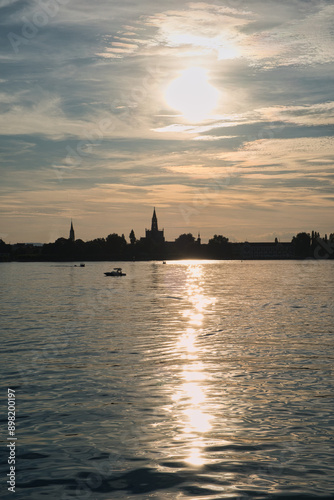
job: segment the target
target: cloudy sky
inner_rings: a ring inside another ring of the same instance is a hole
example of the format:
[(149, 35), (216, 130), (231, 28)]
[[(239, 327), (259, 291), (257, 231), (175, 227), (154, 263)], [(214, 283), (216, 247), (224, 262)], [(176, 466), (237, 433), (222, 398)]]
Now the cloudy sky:
[(150, 223), (154, 205), (167, 239), (172, 240), (183, 232), (200, 233), (204, 241), (217, 232), (235, 241), (290, 240), (294, 233), (316, 229), (322, 234), (333, 232), (334, 176), (333, 112), (334, 6), (332, 0), (225, 0), (210, 2), (103, 0), (0, 0), (0, 94), (1, 214), (0, 237), (7, 242), (48, 242), (67, 235), (72, 217), (77, 237), (87, 240), (117, 232), (128, 237), (131, 228), (139, 238)]

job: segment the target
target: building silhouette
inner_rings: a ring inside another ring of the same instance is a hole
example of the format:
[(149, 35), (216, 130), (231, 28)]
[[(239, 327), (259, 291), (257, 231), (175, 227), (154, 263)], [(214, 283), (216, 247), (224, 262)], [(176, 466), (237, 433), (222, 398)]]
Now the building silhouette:
[(280, 243), (276, 237), (274, 242), (251, 242), (235, 243), (233, 244), (234, 250), (234, 255), (239, 258), (247, 260), (262, 260), (289, 259), (294, 258), (294, 248), (291, 242), (289, 243)]
[(71, 224), (69, 236), (69, 240), (73, 242), (75, 241), (75, 234), (72, 221), (71, 219)]
[(0, 262), (20, 261), (24, 262), (37, 261), (89, 261), (142, 260), (170, 260), (194, 258), (198, 259), (233, 260), (253, 260), (318, 259), (334, 259), (334, 232), (321, 238), (318, 232), (312, 230), (312, 235), (305, 232), (298, 233), (290, 242), (282, 242), (276, 237), (274, 241), (266, 242), (229, 242), (228, 238), (216, 234), (206, 243), (202, 243), (199, 231), (197, 239), (190, 233), (181, 235), (173, 241), (165, 241), (164, 230), (159, 230), (157, 215), (154, 207), (151, 225), (151, 229), (146, 229), (146, 236), (136, 240), (133, 229), (130, 234), (130, 244), (126, 241), (124, 236), (113, 233), (104, 238), (99, 238), (89, 241), (75, 240), (75, 234), (72, 219), (70, 227), (69, 238), (60, 237), (53, 243), (46, 243), (42, 245), (19, 243), (13, 245), (7, 244), (0, 239)]
[(152, 218), (151, 229), (151, 230), (147, 229), (145, 230), (146, 234), (146, 238), (145, 236), (146, 241), (148, 241), (156, 244), (160, 244), (165, 242), (164, 234), (164, 230), (159, 230), (158, 227), (158, 222), (156, 212), (154, 207), (154, 209)]

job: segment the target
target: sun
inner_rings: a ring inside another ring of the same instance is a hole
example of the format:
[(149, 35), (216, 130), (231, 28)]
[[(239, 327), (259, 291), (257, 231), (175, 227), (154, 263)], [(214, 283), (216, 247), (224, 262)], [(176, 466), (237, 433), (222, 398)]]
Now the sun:
[(217, 105), (219, 96), (219, 91), (212, 85), (208, 82), (207, 73), (205, 69), (198, 67), (192, 67), (183, 71), (180, 76), (171, 82), (167, 88), (165, 94), (165, 100), (170, 107), (181, 112), (186, 119), (192, 121), (200, 121), (209, 117), (211, 113)]

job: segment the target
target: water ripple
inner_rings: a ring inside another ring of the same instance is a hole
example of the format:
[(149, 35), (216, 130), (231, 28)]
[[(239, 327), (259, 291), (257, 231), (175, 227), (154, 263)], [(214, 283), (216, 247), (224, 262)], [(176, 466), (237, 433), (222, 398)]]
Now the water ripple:
[[(334, 271), (332, 260), (309, 267), (298, 262), (188, 262), (127, 263), (125, 280), (105, 280), (103, 273), (107, 266), (103, 263), (89, 263), (80, 275), (72, 267), (25, 263), (4, 265), (1, 294), (3, 315), (2, 352), (4, 360), (1, 366), (3, 401), (9, 385), (17, 391), (18, 478), (16, 498), (27, 500), (82, 498), (108, 500), (112, 498), (152, 500), (213, 499), (296, 499), (333, 498), (334, 485), (333, 414), (333, 303)], [(8, 464), (1, 459), (1, 471), (6, 475)]]

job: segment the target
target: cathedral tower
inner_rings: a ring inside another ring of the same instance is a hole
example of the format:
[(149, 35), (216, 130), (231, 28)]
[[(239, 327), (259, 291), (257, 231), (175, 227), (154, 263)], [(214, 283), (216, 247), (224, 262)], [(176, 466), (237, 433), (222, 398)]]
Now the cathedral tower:
[(151, 230), (146, 229), (146, 240), (150, 240), (155, 243), (163, 243), (165, 240), (164, 236), (164, 232), (162, 229), (161, 232), (158, 228), (158, 222), (156, 212), (154, 207), (154, 209), (152, 218), (151, 229)]
[(69, 240), (74, 242), (75, 240), (75, 236), (72, 220), (71, 221), (71, 225), (69, 237)]
[(155, 208), (154, 206), (154, 210), (152, 218), (151, 231), (153, 232), (158, 231), (158, 224)]

